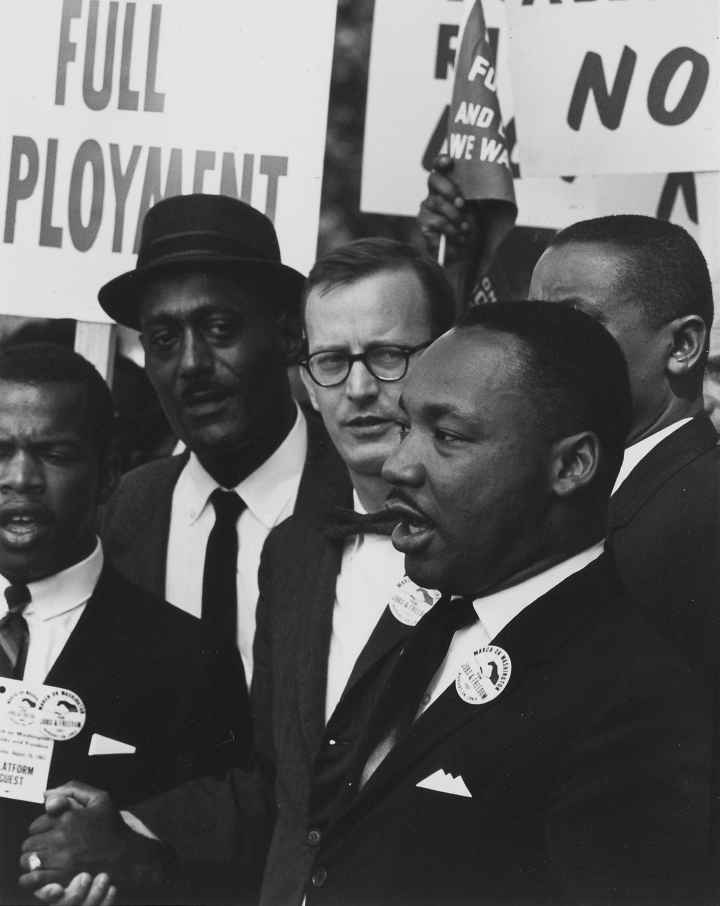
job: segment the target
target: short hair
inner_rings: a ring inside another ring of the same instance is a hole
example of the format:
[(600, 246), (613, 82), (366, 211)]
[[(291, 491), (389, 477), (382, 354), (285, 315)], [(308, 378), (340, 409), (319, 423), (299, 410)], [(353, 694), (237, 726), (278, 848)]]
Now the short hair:
[(550, 303), (531, 300), (493, 303), (472, 308), (459, 320), (458, 329), (478, 326), (487, 330), (510, 335), (519, 342), (519, 354), (515, 363), (524, 386), (532, 400), (543, 428), (557, 438), (585, 430), (593, 431), (598, 437), (604, 454), (610, 486), (614, 481), (622, 461), (627, 436), (631, 427), (632, 405), (628, 369), (620, 347), (605, 328), (588, 315), (575, 309)]
[(354, 240), (335, 249), (322, 256), (316, 261), (307, 278), (304, 291), (302, 311), (304, 323), (307, 297), (314, 288), (319, 287), (329, 290), (354, 283), (359, 280), (386, 271), (394, 272), (408, 270), (415, 274), (422, 287), (428, 303), (433, 337), (439, 336), (453, 325), (455, 317), (455, 302), (453, 290), (443, 269), (423, 252), (408, 243), (381, 237), (373, 237)]
[(565, 246), (571, 243), (596, 243), (605, 245), (616, 251), (622, 260), (618, 273), (619, 286), (639, 302), (652, 326), (661, 326), (676, 318), (692, 314), (700, 316), (710, 330), (713, 321), (714, 311), (712, 285), (707, 263), (698, 245), (688, 232), (677, 224), (644, 215), (628, 214), (607, 216), (578, 222), (559, 232), (550, 244), (550, 248)]
[(86, 415), (88, 433), (100, 459), (104, 458), (112, 441), (114, 420), (114, 406), (109, 388), (92, 364), (71, 349), (56, 344), (38, 343), (0, 345), (0, 380), (16, 383), (40, 386), (51, 384), (68, 384), (85, 389)]

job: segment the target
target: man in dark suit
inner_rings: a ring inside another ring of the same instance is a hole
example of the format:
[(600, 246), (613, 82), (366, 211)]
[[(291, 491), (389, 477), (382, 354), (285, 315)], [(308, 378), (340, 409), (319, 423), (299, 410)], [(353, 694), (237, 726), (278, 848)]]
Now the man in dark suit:
[(225, 636), (236, 639), (250, 683), (260, 553), (268, 532), (295, 510), (312, 510), (318, 488), (330, 473), (342, 468), (320, 425), (307, 419), (292, 399), (287, 373), (288, 354), (296, 344), (303, 276), (281, 263), (276, 233), (269, 219), (237, 199), (219, 196), (193, 195), (164, 199), (147, 212), (136, 269), (113, 280), (100, 290), (99, 303), (112, 318), (141, 331), (147, 372), (172, 427), (187, 448), (185, 453), (142, 466), (125, 476), (104, 510), (101, 533), (108, 557), (122, 573), (150, 591), (206, 621)]
[[(74, 724), (69, 733), (56, 734), (47, 786), (78, 778), (108, 790), (120, 809), (198, 774), (221, 770), (248, 758), (250, 746), (249, 714), (241, 662), (233, 647), (216, 641), (196, 620), (126, 581), (106, 562), (94, 529), (98, 499), (109, 487), (113, 408), (108, 388), (93, 367), (72, 351), (46, 343), (5, 348), (0, 353), (0, 590), (0, 674), (22, 681), (32, 696), (43, 685), (70, 692), (57, 694), (66, 711), (55, 716), (63, 725)], [(16, 885), (20, 848), (30, 822), (42, 814), (42, 805), (20, 800), (0, 799), (1, 856), (0, 881), (7, 902), (19, 902), (22, 895)], [(31, 847), (34, 865), (53, 867), (51, 854)]]
[(310, 810), (312, 866), (277, 903), (418, 904), (459, 903), (701, 903), (708, 869), (713, 706), (700, 670), (693, 670), (625, 598), (611, 559), (601, 551), (607, 501), (620, 464), (630, 417), (629, 385), (621, 353), (611, 337), (583, 313), (531, 301), (480, 307), (425, 352), (403, 390), (403, 441), (383, 467), (400, 523), (392, 534), (410, 577), (423, 586), (439, 588), (444, 594), (404, 641), (378, 664), (363, 693), (329, 726), (316, 763)]
[[(703, 254), (687, 232), (675, 224), (639, 215), (620, 215), (582, 221), (559, 232), (534, 267), (529, 297), (572, 305), (598, 319), (618, 341), (628, 362), (633, 400), (633, 419), (627, 442), (628, 448), (609, 506), (609, 539), (624, 585), (667, 636), (677, 642), (692, 659), (703, 657), (711, 671), (716, 670), (720, 645), (716, 591), (720, 577), (720, 451), (714, 426), (703, 410), (703, 380), (714, 313), (711, 280)], [(461, 258), (475, 229), (470, 212), (445, 162), (428, 179), (429, 194), (420, 208), (420, 226), (430, 246), (435, 246), (440, 233), (446, 234), (450, 258)]]

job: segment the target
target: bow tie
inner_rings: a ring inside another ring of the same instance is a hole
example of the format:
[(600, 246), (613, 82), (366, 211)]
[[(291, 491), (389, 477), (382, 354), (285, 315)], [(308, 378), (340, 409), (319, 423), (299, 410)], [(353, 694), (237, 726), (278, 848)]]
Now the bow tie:
[(323, 527), (325, 535), (331, 540), (342, 541), (357, 535), (374, 534), (389, 536), (399, 521), (399, 517), (386, 510), (382, 510), (367, 514), (361, 514), (349, 509), (336, 507), (327, 514)]

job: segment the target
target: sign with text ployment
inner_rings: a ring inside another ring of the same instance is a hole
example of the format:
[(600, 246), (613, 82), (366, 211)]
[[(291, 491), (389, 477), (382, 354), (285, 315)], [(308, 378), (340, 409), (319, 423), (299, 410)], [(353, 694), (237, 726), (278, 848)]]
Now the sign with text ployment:
[(221, 193), (240, 197), (275, 220), (284, 261), (305, 272), (315, 259), (336, 7), (335, 0), (299, 4), (293, 0), (176, 0), (172, 2), (88, 0), (24, 0), (5, 9), (5, 34), (11, 35), (0, 58), (0, 119), (5, 127), (0, 142), (0, 229), (0, 312), (9, 314), (106, 320), (96, 301), (97, 289), (110, 278), (133, 267), (142, 219), (149, 206), (167, 195), (195, 192)]
[(714, 0), (585, 0), (507, 0), (511, 38), (511, 66), (515, 111), (521, 126), (523, 172), (527, 176), (720, 170), (720, 119), (717, 114), (720, 103), (720, 3)]

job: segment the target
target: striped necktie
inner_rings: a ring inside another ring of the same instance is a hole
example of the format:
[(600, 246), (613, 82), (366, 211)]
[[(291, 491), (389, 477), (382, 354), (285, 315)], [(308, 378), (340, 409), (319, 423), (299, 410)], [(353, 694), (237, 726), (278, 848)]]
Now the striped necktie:
[(28, 646), (29, 636), (29, 631), (27, 623), (23, 615), (23, 611), (32, 598), (28, 587), (19, 583), (7, 587), (4, 592), (9, 611), (0, 621), (0, 675), (19, 679), (23, 677)]

